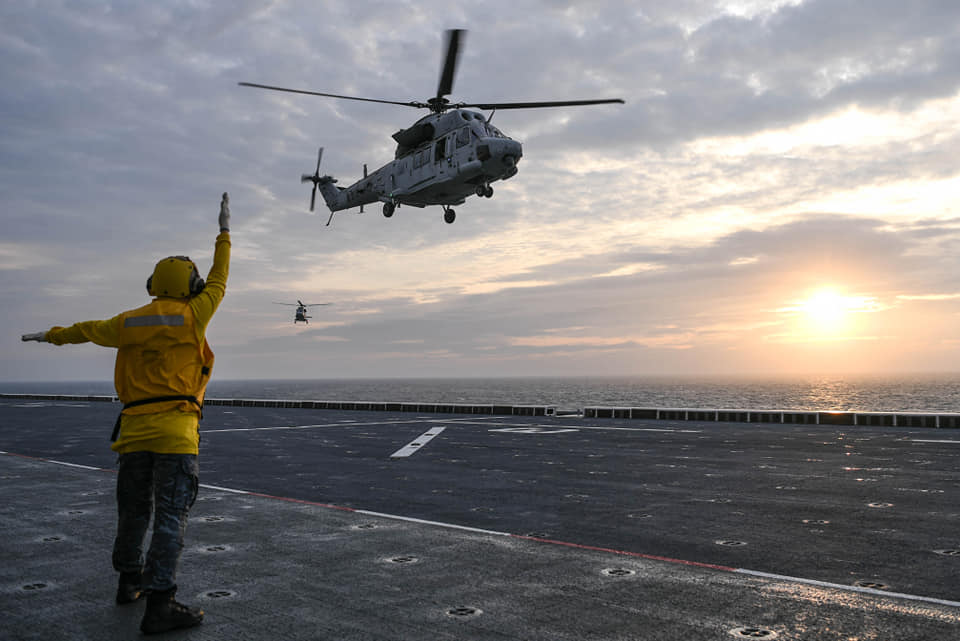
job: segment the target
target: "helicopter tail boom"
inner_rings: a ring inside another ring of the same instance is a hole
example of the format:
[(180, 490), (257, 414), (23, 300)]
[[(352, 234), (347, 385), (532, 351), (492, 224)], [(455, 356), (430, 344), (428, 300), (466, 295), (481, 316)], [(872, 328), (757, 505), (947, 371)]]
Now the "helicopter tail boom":
[(323, 198), (325, 203), (331, 212), (346, 208), (346, 202), (341, 196), (342, 189), (333, 185), (337, 180), (329, 176), (322, 176), (317, 185)]

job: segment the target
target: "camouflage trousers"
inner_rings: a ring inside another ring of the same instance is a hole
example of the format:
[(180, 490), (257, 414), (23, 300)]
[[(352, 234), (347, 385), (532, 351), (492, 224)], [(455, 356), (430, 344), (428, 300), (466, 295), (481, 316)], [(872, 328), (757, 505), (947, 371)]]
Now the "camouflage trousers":
[[(160, 454), (146, 451), (120, 454), (117, 484), (118, 526), (112, 557), (114, 569), (122, 573), (143, 572), (143, 588), (160, 592), (176, 587), (176, 573), (183, 546), (189, 511), (196, 499), (198, 490), (198, 461), (196, 455), (176, 454)], [(146, 534), (153, 518), (153, 532), (145, 563), (143, 552)]]

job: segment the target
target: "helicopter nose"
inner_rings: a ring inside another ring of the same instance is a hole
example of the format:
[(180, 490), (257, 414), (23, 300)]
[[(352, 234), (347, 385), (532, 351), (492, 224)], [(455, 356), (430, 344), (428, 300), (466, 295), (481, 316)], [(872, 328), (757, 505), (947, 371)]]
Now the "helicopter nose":
[(522, 156), (522, 147), (519, 142), (511, 140), (507, 142), (504, 149), (503, 160), (504, 164), (511, 168), (516, 165), (519, 160)]
[(514, 172), (517, 163), (522, 156), (522, 146), (518, 141), (502, 139), (491, 139), (478, 146), (478, 157), (483, 163), (485, 168), (489, 173), (498, 174)]

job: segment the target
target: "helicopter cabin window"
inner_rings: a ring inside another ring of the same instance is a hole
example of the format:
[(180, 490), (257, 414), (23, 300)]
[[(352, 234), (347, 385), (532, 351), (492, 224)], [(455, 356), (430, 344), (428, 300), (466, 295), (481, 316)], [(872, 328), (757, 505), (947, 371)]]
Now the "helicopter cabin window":
[(469, 127), (464, 126), (458, 130), (457, 135), (456, 141), (457, 147), (462, 147), (470, 143), (470, 132)]
[(435, 148), (435, 162), (439, 162), (443, 160), (446, 154), (446, 137), (441, 139), (437, 140)]

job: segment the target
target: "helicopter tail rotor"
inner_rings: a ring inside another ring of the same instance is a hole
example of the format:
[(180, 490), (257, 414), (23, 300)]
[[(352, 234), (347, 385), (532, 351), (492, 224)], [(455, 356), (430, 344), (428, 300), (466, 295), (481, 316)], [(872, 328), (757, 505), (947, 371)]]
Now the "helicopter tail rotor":
[(321, 178), (319, 174), (319, 170), (323, 153), (323, 147), (319, 147), (318, 159), (315, 172), (313, 175), (307, 174), (303, 174), (301, 178), (301, 183), (313, 182), (313, 188), (311, 196), (310, 211), (313, 212), (314, 210), (317, 191)]

